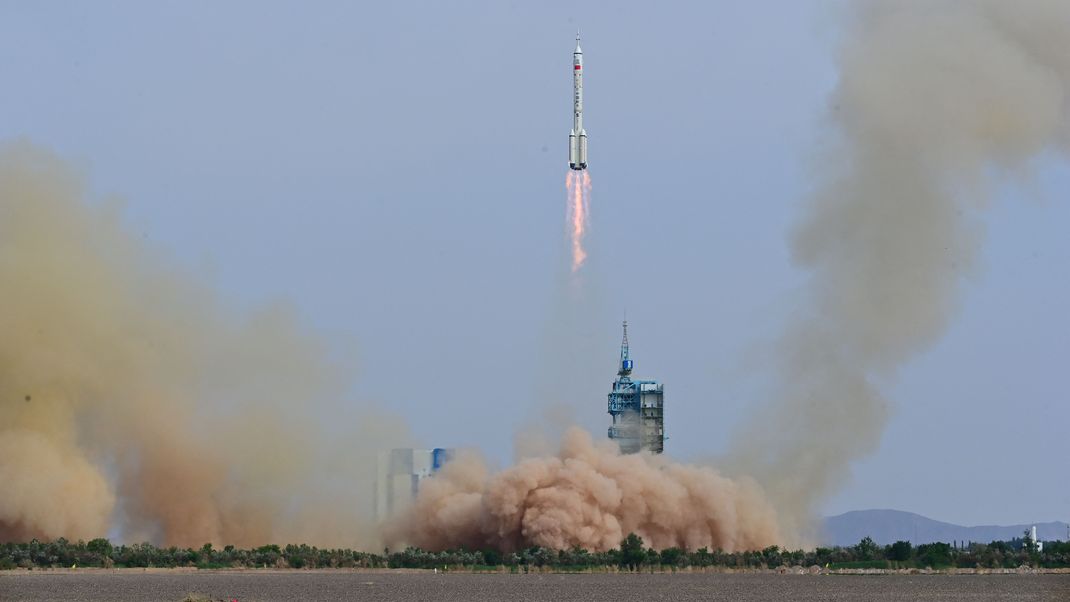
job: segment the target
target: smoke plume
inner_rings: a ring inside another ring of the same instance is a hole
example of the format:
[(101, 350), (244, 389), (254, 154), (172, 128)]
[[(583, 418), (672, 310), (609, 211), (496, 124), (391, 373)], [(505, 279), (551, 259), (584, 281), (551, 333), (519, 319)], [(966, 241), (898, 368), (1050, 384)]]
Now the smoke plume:
[(792, 243), (797, 264), (810, 272), (808, 295), (780, 342), (778, 395), (738, 436), (735, 468), (755, 477), (776, 501), (786, 528), (799, 532), (820, 500), (845, 482), (852, 461), (875, 450), (891, 408), (878, 386), (890, 382), (906, 361), (942, 336), (960, 305), (959, 282), (974, 267), (984, 235), (976, 214), (989, 202), (993, 181), (1008, 173), (1023, 176), (1031, 160), (1048, 150), (1065, 151), (1070, 67), (1070, 3), (1058, 0), (980, 1), (966, 2), (882, 2), (865, 4), (850, 24), (840, 56), (840, 78), (831, 103), (836, 136), (818, 168), (819, 181)]
[[(204, 543), (252, 545), (283, 541), (305, 541), (322, 545), (375, 546), (375, 527), (370, 518), (370, 451), (403, 441), (404, 428), (366, 408), (345, 403), (349, 370), (334, 363), (321, 342), (302, 330), (286, 307), (271, 307), (247, 316), (228, 311), (212, 290), (170, 264), (125, 231), (115, 206), (88, 203), (80, 177), (51, 155), (23, 143), (0, 152), (0, 396), (0, 540), (65, 537), (79, 540), (116, 534), (127, 541), (149, 540), (169, 545), (198, 546)], [(318, 422), (357, 413), (362, 418), (333, 433)]]
[(563, 550), (577, 546), (590, 550), (605, 550), (619, 546), (624, 536), (633, 531), (655, 548), (677, 547), (734, 550), (762, 548), (780, 541), (775, 513), (754, 484), (747, 479), (730, 480), (707, 468), (678, 464), (661, 457), (644, 454), (621, 455), (613, 442), (594, 443), (587, 432), (573, 428), (565, 434), (558, 455), (527, 459), (492, 476), (475, 454), (451, 460), (435, 477), (425, 481), (414, 504), (389, 530), (388, 541), (413, 544), (428, 549), (453, 548), (515, 550), (534, 545)]

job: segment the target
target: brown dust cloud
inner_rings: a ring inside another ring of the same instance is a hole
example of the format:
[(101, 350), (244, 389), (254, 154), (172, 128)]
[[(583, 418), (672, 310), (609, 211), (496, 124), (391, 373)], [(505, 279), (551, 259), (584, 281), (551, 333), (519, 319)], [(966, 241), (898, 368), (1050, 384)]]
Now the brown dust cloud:
[(451, 461), (433, 478), (426, 481), (411, 509), (387, 528), (388, 542), (405, 542), (429, 549), (455, 548), (516, 550), (535, 545), (556, 549), (607, 550), (618, 546), (625, 535), (634, 532), (655, 548), (682, 547), (694, 550), (704, 547), (729, 551), (763, 548), (780, 541), (775, 512), (751, 479), (731, 480), (706, 467), (685, 465), (649, 455), (621, 455), (612, 441), (594, 442), (588, 432), (575, 428), (566, 431), (558, 454), (524, 459), (506, 470), (491, 475), (477, 455), (467, 455)]
[(879, 2), (860, 5), (850, 18), (839, 54), (839, 82), (830, 102), (833, 131), (816, 164), (817, 183), (791, 241), (796, 263), (811, 274), (807, 290), (779, 344), (775, 363), (778, 395), (738, 431), (731, 467), (758, 480), (772, 499), (790, 539), (812, 539), (810, 523), (819, 503), (848, 480), (852, 461), (874, 452), (893, 406), (879, 386), (892, 382), (906, 361), (928, 348), (944, 334), (962, 305), (960, 282), (975, 268), (985, 235), (979, 218), (998, 182), (1029, 180), (1029, 162), (1046, 152), (1066, 153), (1070, 81), (1070, 3), (1057, 0), (978, 0), (970, 2)]
[(426, 483), (411, 509), (380, 536), (367, 510), (374, 463), (348, 459), (407, 442), (404, 426), (386, 417), (357, 422), (358, 435), (331, 437), (313, 418), (308, 405), (345, 399), (347, 373), (283, 306), (240, 315), (227, 310), (209, 287), (169, 263), (124, 230), (116, 207), (87, 205), (81, 179), (53, 156), (24, 144), (8, 147), (0, 158), (0, 539), (90, 538), (120, 531), (124, 540), (183, 545), (301, 541), (323, 545), (495, 546), (507, 550), (532, 545), (608, 549), (634, 531), (655, 547), (742, 549), (813, 543), (813, 517), (821, 501), (846, 483), (852, 462), (875, 451), (893, 404), (881, 392), (906, 362), (942, 337), (962, 303), (960, 281), (974, 269), (985, 234), (978, 218), (998, 181), (1029, 179), (1030, 162), (1044, 153), (1067, 151), (1070, 71), (1070, 4), (1057, 0), (869, 3), (851, 5), (838, 50), (839, 79), (829, 103), (827, 138), (814, 160), (815, 181), (791, 240), (796, 264), (810, 276), (769, 369), (777, 392), (745, 419), (718, 469), (642, 455), (624, 456), (579, 430), (566, 431), (556, 452), (528, 457), (495, 474), (477, 456), (463, 455)]
[(366, 407), (351, 425), (358, 432), (332, 437), (311, 415), (345, 398), (348, 370), (333, 363), (322, 343), (301, 327), (289, 309), (274, 306), (242, 316), (226, 310), (213, 290), (160, 257), (123, 227), (117, 206), (88, 204), (83, 180), (56, 157), (26, 144), (17, 144), (0, 151), (0, 417), (0, 540), (85, 539), (119, 533), (122, 540), (197, 547), (204, 543), (248, 545), (293, 541), (324, 545), (373, 546), (377, 540), (366, 484), (374, 481), (374, 450), (408, 441), (404, 427)]

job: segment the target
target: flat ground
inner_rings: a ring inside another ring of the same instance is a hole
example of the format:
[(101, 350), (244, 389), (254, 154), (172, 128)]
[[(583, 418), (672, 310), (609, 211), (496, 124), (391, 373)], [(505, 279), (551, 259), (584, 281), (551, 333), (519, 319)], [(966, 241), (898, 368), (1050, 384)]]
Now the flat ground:
[(664, 574), (437, 574), (418, 572), (295, 571), (85, 571), (0, 571), (0, 600), (179, 601), (193, 593), (210, 600), (398, 600), (402, 601), (447, 600), (455, 601), (506, 600), (513, 602), (533, 600), (572, 601), (670, 600), (677, 601), (720, 600), (859, 600), (876, 601), (939, 600), (972, 601), (977, 600), (1070, 601), (1070, 574), (1012, 575), (806, 575), (690, 573)]

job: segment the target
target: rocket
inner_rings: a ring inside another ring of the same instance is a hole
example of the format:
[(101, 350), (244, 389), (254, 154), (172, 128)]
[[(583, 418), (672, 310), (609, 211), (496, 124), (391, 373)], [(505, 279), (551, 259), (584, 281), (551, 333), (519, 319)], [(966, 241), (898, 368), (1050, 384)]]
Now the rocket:
[(574, 122), (569, 137), (569, 165), (572, 170), (583, 170), (587, 168), (587, 136), (582, 124), (583, 86), (583, 64), (582, 51), (579, 43), (580, 37), (577, 32), (576, 45), (573, 55), (573, 80), (574, 84), (573, 103)]

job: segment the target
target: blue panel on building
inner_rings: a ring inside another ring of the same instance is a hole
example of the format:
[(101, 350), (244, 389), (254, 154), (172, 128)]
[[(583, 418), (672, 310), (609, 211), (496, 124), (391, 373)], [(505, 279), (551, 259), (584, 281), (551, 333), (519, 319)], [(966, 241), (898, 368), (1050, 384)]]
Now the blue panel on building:
[(445, 463), (451, 459), (452, 455), (451, 450), (442, 448), (434, 448), (432, 451), (432, 472), (437, 472)]

